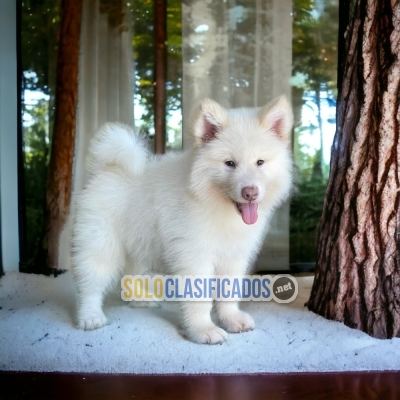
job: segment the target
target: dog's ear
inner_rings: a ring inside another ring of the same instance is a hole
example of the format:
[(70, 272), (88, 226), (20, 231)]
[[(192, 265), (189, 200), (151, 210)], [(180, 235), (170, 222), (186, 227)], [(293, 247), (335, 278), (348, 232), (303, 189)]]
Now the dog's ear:
[(285, 96), (281, 96), (260, 109), (258, 116), (260, 125), (267, 130), (271, 132), (286, 142), (290, 142), (291, 131), (293, 124), (293, 114), (291, 106), (287, 100)]
[(199, 105), (195, 111), (193, 117), (193, 132), (196, 145), (202, 145), (214, 139), (222, 129), (228, 125), (228, 111), (216, 102), (210, 99), (204, 99)]

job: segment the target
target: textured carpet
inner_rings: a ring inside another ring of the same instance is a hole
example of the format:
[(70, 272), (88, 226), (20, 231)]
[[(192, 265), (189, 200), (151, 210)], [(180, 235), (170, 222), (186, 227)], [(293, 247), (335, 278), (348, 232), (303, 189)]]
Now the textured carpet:
[(308, 298), (312, 283), (312, 277), (299, 277), (299, 295), (295, 302), (288, 304), (246, 302), (242, 304), (242, 309), (252, 314), (256, 322), (256, 330), (241, 334), (231, 334), (224, 344), (211, 346), (194, 344), (183, 338), (180, 330), (178, 306), (174, 303), (164, 303), (158, 309), (132, 309), (121, 301), (117, 290), (108, 297), (105, 304), (105, 312), (111, 324), (97, 331), (86, 332), (75, 329), (75, 295), (70, 272), (56, 278), (16, 273), (8, 273), (0, 279), (0, 370), (124, 373), (151, 374), (192, 373), (237, 373), (374, 370), (400, 370), (400, 338), (389, 340), (374, 339), (361, 332), (349, 328), (340, 323), (326, 320), (308, 311), (303, 305)]

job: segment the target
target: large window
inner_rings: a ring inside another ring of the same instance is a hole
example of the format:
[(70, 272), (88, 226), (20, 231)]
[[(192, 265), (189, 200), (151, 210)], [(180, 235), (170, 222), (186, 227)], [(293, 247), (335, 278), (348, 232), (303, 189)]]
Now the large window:
[[(234, 0), (212, 3), (205, 0), (169, 0), (164, 11), (167, 24), (166, 35), (166, 130), (165, 134), (167, 151), (181, 150), (184, 139), (182, 132), (182, 103), (184, 117), (199, 88), (205, 91), (203, 81), (212, 86), (206, 94), (230, 106), (246, 106), (261, 105), (269, 100), (268, 95), (277, 95), (287, 89), (276, 89), (276, 76), (283, 75), (281, 88), (287, 87), (292, 100), (296, 123), (293, 135), (293, 150), (297, 171), (298, 192), (291, 203), (289, 224), (290, 244), (290, 263), (297, 268), (315, 262), (317, 226), (322, 209), (325, 188), (329, 171), (330, 149), (335, 129), (338, 0), (298, 0), (281, 2)], [(54, 117), (54, 99), (57, 70), (57, 49), (60, 19), (60, 0), (24, 0), (22, 4), (21, 28), (22, 80), (24, 187), (21, 215), (23, 222), (23, 265), (26, 270), (34, 270), (35, 258), (42, 239), (47, 172)], [(154, 21), (155, 13), (154, 2), (150, 0), (128, 0), (124, 1), (98, 0), (99, 15), (107, 17), (109, 28), (119, 28), (115, 32), (129, 31), (131, 35), (132, 72), (134, 76), (133, 105), (135, 126), (143, 134), (154, 140), (154, 80), (155, 60)], [(276, 33), (284, 31), (290, 34), (289, 40)], [(124, 25), (118, 22), (123, 17)]]

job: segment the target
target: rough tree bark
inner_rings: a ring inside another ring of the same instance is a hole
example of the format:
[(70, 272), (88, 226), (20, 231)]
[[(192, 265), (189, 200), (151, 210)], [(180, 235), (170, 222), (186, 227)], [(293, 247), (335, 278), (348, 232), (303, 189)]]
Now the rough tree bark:
[(62, 0), (61, 7), (62, 11), (61, 16), (60, 37), (58, 51), (56, 93), (55, 105), (56, 109), (50, 160), (47, 179), (46, 205), (45, 214), (45, 229), (41, 254), (38, 261), (44, 266), (57, 269), (58, 261), (58, 248), (60, 235), (64, 225), (69, 208), (71, 195), (72, 173), (76, 120), (76, 112), (78, 97), (78, 77), (80, 29), (82, 6), (82, 0)]
[[(319, 231), (316, 273), (308, 308), (326, 318), (343, 322), (348, 326), (359, 329), (377, 338), (389, 338), (400, 335), (400, 213), (399, 207), (400, 191), (400, 141), (400, 94), (399, 90), (400, 74), (400, 2), (396, 0), (356, 0), (353, 15), (346, 32), (344, 59), (337, 113), (337, 130), (332, 149), (331, 170)], [(343, 0), (342, 5), (350, 2)]]

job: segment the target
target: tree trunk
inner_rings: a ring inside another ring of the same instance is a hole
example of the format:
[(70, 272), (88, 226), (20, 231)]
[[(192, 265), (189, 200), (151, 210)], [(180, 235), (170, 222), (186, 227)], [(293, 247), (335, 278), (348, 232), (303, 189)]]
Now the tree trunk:
[(47, 179), (46, 206), (45, 215), (45, 229), (43, 243), (42, 254), (39, 258), (40, 262), (53, 269), (57, 268), (59, 239), (68, 213), (71, 195), (72, 174), (76, 121), (76, 112), (78, 97), (78, 82), (79, 46), (82, 0), (62, 0), (61, 9), (62, 8), (57, 67), (56, 97), (55, 104), (56, 109), (50, 161)]
[(399, 205), (400, 107), (399, 85), (400, 77), (400, 2), (396, 0), (356, 0), (353, 15), (346, 32), (345, 49), (337, 113), (337, 129), (332, 150), (331, 171), (319, 231), (316, 273), (308, 308), (326, 318), (343, 322), (348, 326), (359, 329), (377, 338), (389, 338), (400, 335), (400, 214)]

